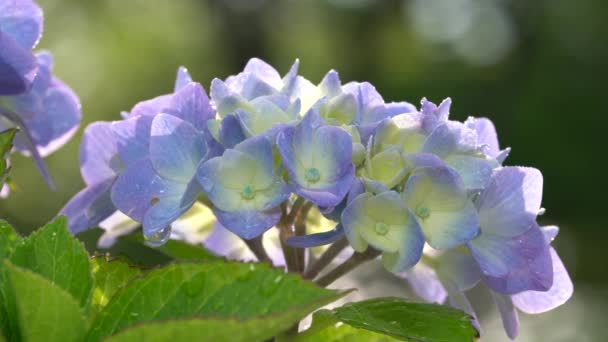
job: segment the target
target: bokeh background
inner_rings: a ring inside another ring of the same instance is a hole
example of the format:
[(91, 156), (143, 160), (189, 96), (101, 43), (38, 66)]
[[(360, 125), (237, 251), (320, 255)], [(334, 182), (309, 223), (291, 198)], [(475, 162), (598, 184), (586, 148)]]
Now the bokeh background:
[[(605, 341), (608, 337), (604, 306), (608, 304), (608, 236), (606, 198), (607, 190), (606, 76), (608, 72), (608, 10), (605, 0), (290, 0), (177, 0), (97, 0), (38, 0), (45, 11), (45, 34), (38, 48), (51, 50), (55, 57), (55, 72), (80, 95), (84, 114), (82, 127), (93, 121), (119, 119), (119, 113), (139, 101), (171, 91), (177, 66), (186, 65), (195, 79), (207, 87), (214, 76), (222, 78), (239, 71), (250, 57), (262, 57), (284, 74), (296, 57), (301, 59), (301, 74), (317, 83), (330, 68), (338, 70), (343, 81), (371, 81), (388, 101), (405, 100), (418, 104), (423, 95), (437, 102), (448, 96), (453, 97), (452, 118), (463, 119), (470, 115), (491, 117), (498, 129), (501, 145), (514, 148), (507, 164), (535, 166), (543, 171), (545, 183), (543, 224), (558, 224), (562, 229), (556, 245), (575, 282), (575, 296), (568, 304), (543, 316), (522, 316), (523, 331), (520, 341)], [(6, 218), (26, 234), (49, 220), (82, 185), (77, 156), (82, 130), (67, 146), (46, 160), (59, 190), (51, 193), (28, 158), (13, 156), (13, 179), (17, 185), (8, 200), (0, 200), (0, 217)], [(487, 341), (506, 341), (496, 317), (491, 310), (483, 315)], [(488, 298), (480, 297), (477, 304), (488, 309)], [(92, 241), (99, 233), (94, 231), (83, 237)]]

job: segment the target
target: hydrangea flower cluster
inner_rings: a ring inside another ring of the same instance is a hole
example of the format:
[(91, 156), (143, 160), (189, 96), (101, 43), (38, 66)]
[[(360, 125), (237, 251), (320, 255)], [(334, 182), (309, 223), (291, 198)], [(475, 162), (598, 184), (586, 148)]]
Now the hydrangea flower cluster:
[[(213, 79), (209, 99), (200, 83), (193, 82), (186, 69), (180, 67), (173, 93), (139, 103), (119, 121), (94, 123), (86, 129), (81, 150), (81, 172), (87, 186), (62, 209), (74, 234), (95, 226), (119, 212), (142, 224), (144, 236), (152, 244), (161, 244), (170, 237), (172, 225), (195, 205), (205, 204), (214, 214), (219, 224), (251, 244), (273, 227), (279, 227), (283, 247), (308, 248), (346, 240), (355, 253), (380, 256), (386, 269), (407, 279), (420, 296), (428, 301), (443, 302), (448, 296), (452, 304), (475, 315), (463, 292), (480, 283), (493, 293), (510, 337), (517, 335), (517, 309), (534, 313), (547, 311), (567, 301), (572, 291), (571, 282), (551, 243), (557, 232), (554, 228), (541, 228), (535, 221), (541, 212), (542, 174), (534, 168), (502, 166), (510, 150), (499, 148), (496, 131), (490, 119), (469, 117), (464, 123), (449, 120), (450, 98), (437, 105), (423, 98), (419, 109), (407, 102), (387, 103), (370, 83), (351, 82), (343, 85), (336, 71), (330, 71), (317, 86), (298, 74), (298, 60), (284, 77), (262, 60), (251, 59), (242, 72), (225, 80)], [(311, 205), (336, 224), (331, 230), (306, 235), (299, 223)], [(206, 245), (217, 246), (224, 242), (217, 241)]]
[[(47, 52), (32, 53), (32, 48), (36, 46), (42, 35), (43, 23), (42, 9), (32, 0), (0, 0), (0, 131), (18, 126), (20, 131), (15, 138), (15, 149), (27, 155), (32, 156), (47, 182), (52, 188), (52, 182), (41, 158), (54, 152), (71, 138), (79, 126), (81, 115), (79, 99), (69, 87), (51, 74), (53, 60), (51, 54)], [(9, 189), (5, 187), (3, 194)]]

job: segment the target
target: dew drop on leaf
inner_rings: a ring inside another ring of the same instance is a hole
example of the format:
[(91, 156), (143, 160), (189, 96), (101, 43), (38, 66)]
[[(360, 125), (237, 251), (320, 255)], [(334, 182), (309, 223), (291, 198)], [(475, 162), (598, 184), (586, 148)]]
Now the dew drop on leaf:
[(169, 240), (171, 233), (171, 228), (172, 227), (168, 226), (164, 228), (163, 228), (154, 234), (147, 236), (149, 235), (144, 235), (145, 243), (149, 246), (154, 248), (159, 247), (163, 245)]

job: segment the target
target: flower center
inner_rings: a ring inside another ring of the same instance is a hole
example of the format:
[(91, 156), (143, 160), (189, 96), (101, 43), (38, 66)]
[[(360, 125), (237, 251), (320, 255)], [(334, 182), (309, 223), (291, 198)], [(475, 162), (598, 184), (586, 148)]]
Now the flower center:
[(247, 184), (249, 185), (245, 186), (241, 192), (241, 197), (246, 200), (250, 200), (254, 198), (255, 198), (255, 189), (251, 186), (253, 185)]
[(416, 211), (416, 215), (421, 218), (424, 219), (426, 219), (430, 214), (430, 210), (426, 207), (418, 207)]
[(306, 170), (305, 175), (306, 180), (313, 183), (319, 181), (321, 176), (319, 170), (313, 167)]
[(383, 236), (387, 234), (389, 230), (389, 226), (386, 224), (382, 222), (378, 222), (377, 224), (376, 222), (374, 229), (377, 234)]

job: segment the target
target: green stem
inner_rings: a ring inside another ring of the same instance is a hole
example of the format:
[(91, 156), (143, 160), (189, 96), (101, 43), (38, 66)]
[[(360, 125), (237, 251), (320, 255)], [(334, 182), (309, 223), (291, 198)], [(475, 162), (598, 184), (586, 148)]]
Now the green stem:
[[(311, 209), (313, 205), (311, 202), (307, 202), (300, 206), (298, 213), (295, 219), (294, 227), (296, 236), (306, 235), (306, 222), (308, 214)], [(305, 266), (305, 248), (296, 248), (296, 255), (297, 261), (298, 273), (304, 272)]]
[(289, 217), (287, 214), (287, 210), (285, 202), (281, 207), (282, 211), (281, 219), (277, 225), (279, 232), (279, 236), (288, 272), (298, 272), (299, 267), (298, 266), (297, 254), (295, 249), (287, 244), (286, 242), (289, 237), (293, 236), (293, 221), (288, 221)]
[(348, 259), (346, 261), (318, 279), (315, 282), (318, 286), (325, 287), (329, 285), (342, 276), (360, 265), (368, 261), (372, 260), (381, 254), (381, 252), (371, 248), (368, 248), (365, 252), (361, 253), (356, 252)]
[(245, 243), (253, 253), (255, 255), (259, 262), (271, 262), (271, 260), (266, 252), (265, 248), (264, 248), (262, 240), (262, 236), (260, 236), (250, 240), (242, 239)]
[(310, 265), (303, 274), (303, 279), (313, 279), (327, 266), (334, 260), (334, 258), (348, 246), (348, 242), (346, 238), (342, 238), (331, 245), (314, 263)]

